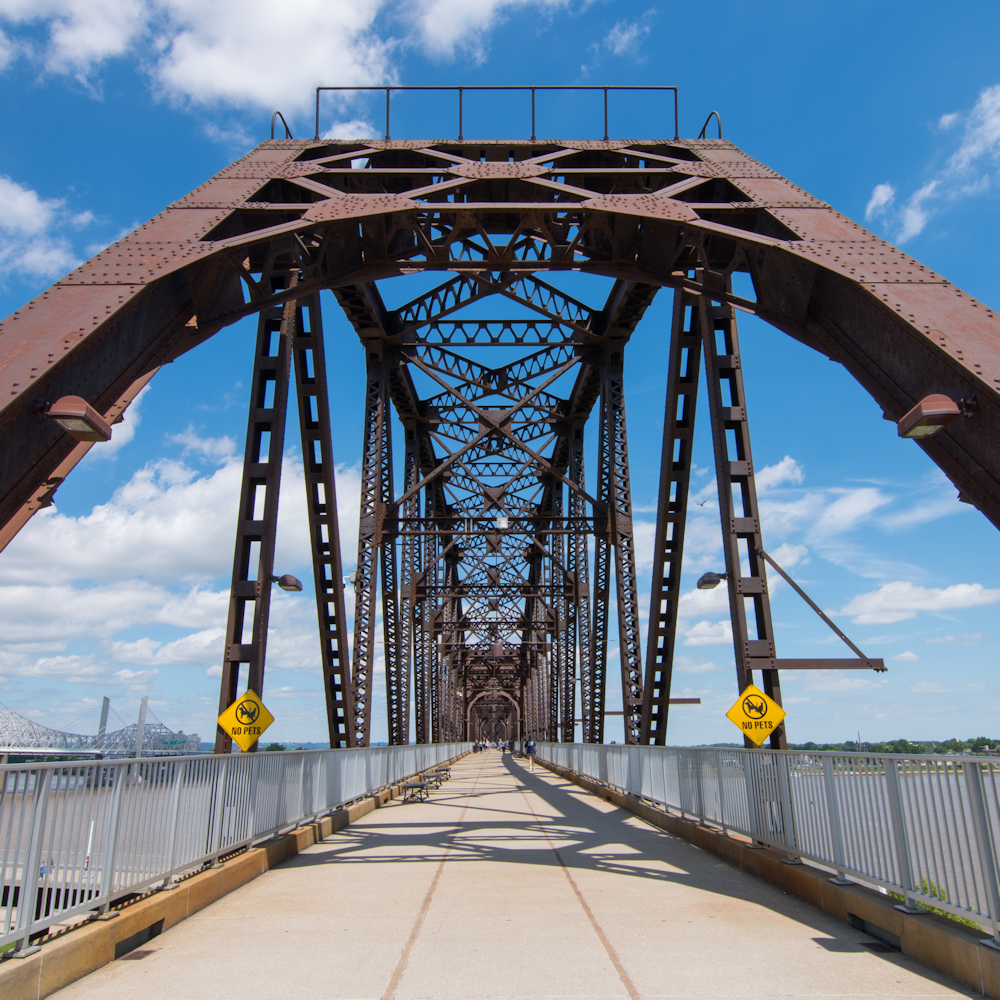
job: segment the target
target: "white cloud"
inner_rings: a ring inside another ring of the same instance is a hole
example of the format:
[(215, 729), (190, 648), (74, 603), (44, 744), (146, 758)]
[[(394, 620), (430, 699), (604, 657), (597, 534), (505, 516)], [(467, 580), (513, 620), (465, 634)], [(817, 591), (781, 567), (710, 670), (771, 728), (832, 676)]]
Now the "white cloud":
[(944, 588), (924, 588), (905, 581), (897, 581), (885, 585), (876, 591), (857, 595), (837, 613), (854, 616), (852, 620), (855, 624), (878, 624), (891, 623), (914, 618), (921, 612), (937, 613), (971, 607), (994, 604), (1000, 601), (1000, 589), (988, 589), (979, 584), (957, 584)]
[(972, 647), (978, 645), (983, 641), (984, 637), (983, 633), (978, 632), (974, 633), (963, 632), (956, 635), (952, 634), (941, 637), (929, 638), (925, 641), (929, 644), (958, 645), (965, 647)]
[(807, 689), (813, 691), (842, 692), (850, 692), (862, 690), (874, 690), (884, 687), (889, 683), (887, 679), (879, 680), (867, 677), (854, 676), (854, 671), (825, 671), (809, 679)]
[[(569, 9), (570, 0), (366, 0), (299, 0), (292, 16), (274, 16), (274, 5), (266, 0), (95, 0), (0, 0), (0, 20), (28, 34), (40, 23), (47, 29), (47, 39), (37, 48), (37, 58), (46, 72), (73, 76), (97, 93), (96, 76), (106, 61), (124, 56), (141, 62), (161, 94), (178, 101), (204, 105), (248, 106), (303, 113), (310, 107), (314, 87), (321, 84), (361, 86), (396, 82), (396, 56), (406, 45), (415, 45), (434, 58), (453, 58), (460, 50), (479, 60), (485, 57), (487, 35), (511, 12), (530, 10), (537, 14)], [(20, 40), (0, 36), (0, 62), (10, 61)], [(394, 23), (404, 28), (401, 38), (386, 33), (384, 26)]]
[(61, 199), (44, 199), (37, 192), (0, 174), (0, 271), (19, 271), (31, 277), (55, 278), (61, 276), (78, 264), (68, 239), (57, 234), (59, 227), (65, 220), (65, 202)]
[(936, 124), (941, 131), (949, 131), (964, 119), (964, 128), (958, 145), (935, 176), (921, 185), (903, 204), (894, 218), (890, 210), (895, 192), (888, 182), (875, 187), (865, 218), (872, 219), (883, 215), (897, 226), (896, 242), (903, 243), (920, 235), (941, 204), (984, 192), (995, 182), (1000, 156), (1000, 85), (993, 85), (981, 91), (973, 108), (967, 113), (953, 112), (942, 115)]
[(888, 182), (877, 184), (874, 189), (865, 210), (865, 216), (866, 220), (877, 218), (885, 213), (895, 200), (896, 189)]
[(136, 431), (141, 421), (141, 403), (151, 387), (147, 384), (136, 396), (126, 410), (121, 421), (113, 425), (111, 441), (94, 445), (87, 454), (85, 461), (90, 462), (115, 458), (120, 451), (134, 439)]
[(366, 120), (357, 118), (349, 121), (336, 122), (321, 136), (326, 139), (347, 140), (374, 138), (382, 138), (382, 130)]
[(934, 682), (919, 682), (910, 686), (910, 690), (916, 693), (924, 693), (939, 694), (984, 689), (985, 685), (972, 683), (957, 685), (950, 685)]
[(6, 67), (12, 63), (17, 53), (16, 45), (8, 38), (4, 32), (0, 31), (0, 72), (6, 69)]
[(770, 554), (774, 559), (776, 563), (786, 570), (799, 564), (805, 557), (810, 550), (804, 545), (796, 545), (788, 543), (783, 543)]
[(732, 624), (728, 621), (714, 623), (704, 620), (681, 630), (685, 637), (683, 645), (688, 646), (695, 646), (733, 644)]
[[(142, 666), (201, 665), (222, 660), (225, 630), (217, 626), (191, 633), (181, 638), (165, 644), (146, 637), (133, 642), (112, 642), (111, 651), (117, 661)], [(225, 595), (227, 605), (229, 595)]]
[(763, 492), (787, 482), (798, 484), (803, 482), (804, 475), (801, 465), (787, 454), (779, 463), (765, 467), (755, 473), (755, 481), (758, 492)]
[(636, 52), (642, 39), (650, 34), (652, 26), (651, 22), (655, 15), (655, 10), (649, 9), (641, 17), (633, 20), (624, 19), (616, 22), (604, 40), (604, 44), (615, 56), (622, 56)]
[(724, 582), (710, 590), (693, 589), (682, 594), (678, 606), (678, 615), (680, 619), (688, 619), (707, 616), (720, 616), (729, 614), (729, 605), (728, 588)]
[(710, 661), (697, 662), (693, 662), (686, 657), (679, 657), (675, 662), (674, 667), (674, 671), (678, 673), (691, 674), (697, 674), (717, 671), (721, 669), (718, 665)]
[(522, 9), (532, 9), (537, 13), (567, 8), (570, 0), (418, 0), (409, 10), (408, 18), (422, 47), (430, 56), (438, 58), (453, 58), (459, 50), (465, 50), (478, 61), (485, 59), (486, 54), (484, 37), (502, 21), (507, 13)]
[(891, 502), (892, 498), (885, 495), (875, 488), (865, 487), (846, 491), (828, 505), (815, 522), (815, 530), (820, 534), (839, 534), (852, 529), (870, 518), (875, 510)]
[(228, 436), (217, 438), (205, 438), (198, 435), (193, 426), (189, 425), (185, 431), (177, 434), (168, 436), (169, 441), (183, 446), (185, 455), (195, 453), (208, 460), (225, 461), (234, 457), (236, 453), (236, 442)]
[(892, 660), (898, 662), (906, 662), (920, 660), (919, 656), (911, 651), (906, 651), (892, 657)]
[(896, 237), (897, 242), (901, 244), (918, 235), (923, 231), (932, 213), (925, 203), (934, 197), (940, 185), (940, 181), (936, 179), (925, 184), (906, 201), (901, 211), (900, 227)]

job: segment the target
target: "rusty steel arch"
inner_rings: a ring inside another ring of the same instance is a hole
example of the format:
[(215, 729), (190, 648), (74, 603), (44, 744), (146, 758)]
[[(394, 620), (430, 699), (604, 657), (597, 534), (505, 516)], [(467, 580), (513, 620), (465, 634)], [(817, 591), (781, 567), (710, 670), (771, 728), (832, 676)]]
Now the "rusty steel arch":
[[(918, 444), (986, 518), (1000, 527), (1000, 325), (992, 310), (724, 140), (349, 141), (268, 140), (1, 322), (0, 545), (51, 497), (87, 448), (44, 417), (48, 405), (65, 395), (81, 396), (112, 423), (156, 371), (243, 316), (260, 315), (221, 705), (234, 699), (240, 663), (262, 686), (267, 622), (268, 539), (273, 539), (280, 458), (260, 451), (283, 434), (286, 394), (299, 406), (331, 744), (362, 745), (368, 741), (379, 588), (392, 743), (407, 742), (412, 688), (417, 741), (460, 738), (471, 699), (495, 683), (524, 707), (524, 725), (553, 739), (573, 740), (577, 684), (585, 741), (602, 741), (610, 608), (616, 606), (627, 741), (663, 743), (665, 736), (697, 385), (704, 369), (713, 432), (740, 689), (759, 670), (765, 690), (780, 699), (779, 671), (804, 664), (777, 658), (771, 626), (736, 323), (737, 310), (750, 312), (846, 367), (894, 422), (930, 393), (960, 401), (964, 417)], [(676, 290), (646, 662), (640, 644), (622, 361), (630, 336), (658, 289)], [(341, 575), (319, 293), (330, 288), (365, 346), (367, 365), (361, 523), (351, 656)], [(440, 272), (439, 284), (398, 309), (385, 306), (377, 282), (414, 272)], [(559, 289), (559, 271), (604, 275), (614, 283), (604, 302), (582, 302)], [(596, 427), (598, 463), (584, 474), (584, 435)], [(392, 426), (402, 438), (403, 469), (393, 471)], [(749, 274), (753, 297), (734, 292), (734, 273)], [(244, 616), (253, 613), (252, 640), (242, 643)], [(490, 366), (483, 352), (496, 347), (504, 361)]]

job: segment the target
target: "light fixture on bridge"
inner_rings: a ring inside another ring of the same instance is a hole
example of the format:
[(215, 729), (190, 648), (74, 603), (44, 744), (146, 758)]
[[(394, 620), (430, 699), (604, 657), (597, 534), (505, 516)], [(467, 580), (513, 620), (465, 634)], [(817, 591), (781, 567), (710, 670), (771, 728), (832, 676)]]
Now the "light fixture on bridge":
[(723, 573), (707, 572), (697, 582), (696, 587), (700, 590), (710, 590), (716, 588), (721, 582), (727, 578), (727, 574)]
[(289, 592), (301, 592), (303, 589), (303, 583), (291, 574), (283, 574), (285, 575), (271, 577), (271, 582), (277, 583), (282, 590)]
[(496, 521), (496, 526), (497, 530), (504, 530), (508, 529), (509, 525), (508, 517), (504, 514), (498, 514)]
[(491, 656), (495, 658), (502, 658), (504, 655), (504, 647), (502, 642), (493, 642), (490, 646)]
[(948, 396), (940, 394), (932, 394), (923, 398), (897, 422), (898, 436), (908, 438), (924, 438), (935, 434), (962, 413), (962, 407)]
[(99, 412), (79, 396), (64, 396), (51, 405), (46, 412), (47, 417), (57, 424), (72, 437), (79, 441), (104, 442), (111, 440), (112, 430), (110, 425)]

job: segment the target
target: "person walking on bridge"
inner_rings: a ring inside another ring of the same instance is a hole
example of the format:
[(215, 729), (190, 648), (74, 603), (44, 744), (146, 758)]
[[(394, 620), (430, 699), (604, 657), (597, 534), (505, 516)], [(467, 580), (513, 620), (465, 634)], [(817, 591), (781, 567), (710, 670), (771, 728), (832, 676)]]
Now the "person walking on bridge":
[(530, 738), (525, 743), (525, 753), (528, 757), (529, 761), (529, 771), (533, 772), (534, 768), (533, 765), (536, 752), (536, 742)]

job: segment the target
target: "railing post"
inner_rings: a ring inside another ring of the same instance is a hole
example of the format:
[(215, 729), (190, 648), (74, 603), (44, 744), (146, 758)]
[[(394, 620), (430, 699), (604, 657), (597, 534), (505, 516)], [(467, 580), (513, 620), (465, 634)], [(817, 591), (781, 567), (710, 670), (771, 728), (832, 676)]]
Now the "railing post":
[(699, 821), (704, 825), (706, 821), (706, 815), (703, 780), (701, 764), (701, 751), (695, 750), (693, 756), (695, 768), (696, 780), (696, 786), (698, 801), (697, 805)]
[[(17, 930), (23, 934), (14, 942), (14, 950), (23, 953), (29, 948), (31, 927), (38, 902), (40, 880), (40, 858), (53, 770), (39, 768), (35, 786), (35, 796), (32, 805), (32, 814), (27, 853), (24, 865), (17, 910)], [(10, 889), (10, 905), (13, 906), (13, 883)]]
[(99, 906), (100, 913), (105, 913), (109, 908), (111, 894), (114, 888), (114, 872), (117, 859), (117, 840), (124, 795), (130, 767), (123, 768), (116, 763), (114, 770), (111, 816), (108, 831), (105, 850), (105, 857), (102, 863), (102, 873), (100, 898), (105, 899)]
[(169, 846), (163, 886), (169, 885), (171, 881), (171, 872), (174, 866), (176, 846), (176, 836), (178, 821), (180, 796), (182, 781), (182, 776), (186, 766), (185, 762), (179, 760), (175, 762), (175, 775), (172, 799), (168, 839)]
[(532, 127), (531, 141), (534, 142), (536, 139), (536, 110), (535, 95), (536, 87), (531, 87), (531, 105)]
[[(994, 839), (991, 835), (987, 797), (984, 785), (982, 767), (979, 763), (965, 762), (962, 766), (969, 797), (979, 858), (986, 893), (993, 938), (983, 939), (983, 943), (1000, 949), (1000, 928), (997, 923), (1000, 916), (1000, 888), (998, 884), (997, 853)], [(992, 779), (992, 764), (989, 766)]]
[(714, 754), (716, 761), (716, 772), (718, 785), (719, 817), (722, 828), (723, 836), (728, 834), (726, 819), (725, 791), (723, 777), (722, 757), (723, 751), (715, 751)]
[(213, 822), (213, 828), (210, 833), (209, 850), (209, 864), (213, 866), (218, 863), (218, 855), (220, 851), (227, 776), (230, 757), (226, 756), (222, 761), (217, 772), (217, 781)]
[(459, 129), (458, 140), (462, 142), (464, 138), (463, 133), (463, 87), (458, 87), (459, 105)]
[(791, 796), (789, 762), (787, 751), (773, 751), (772, 755), (775, 763), (778, 787), (781, 821), (781, 832), (784, 844), (788, 850), (789, 856), (785, 863), (800, 864), (801, 860), (795, 853), (796, 842), (795, 823)]
[(390, 138), (390, 88), (386, 87), (386, 124), (385, 139), (387, 142)]
[(256, 833), (255, 825), (256, 821), (256, 802), (259, 779), (260, 762), (263, 758), (255, 753), (251, 767), (249, 797), (249, 810), (247, 832), (248, 837), (253, 838)]
[(908, 850), (908, 840), (904, 820), (901, 794), (899, 783), (898, 765), (894, 759), (886, 759), (884, 764), (897, 858), (897, 870), (904, 896), (904, 904), (895, 908), (914, 915), (925, 912), (914, 905), (913, 895), (915, 888)]
[(851, 884), (850, 880), (846, 878), (842, 832), (835, 790), (835, 763), (833, 757), (821, 757), (828, 820), (833, 849), (837, 877), (828, 880), (834, 884), (843, 885)]
[(604, 95), (604, 140), (605, 142), (609, 141), (608, 114), (608, 87), (603, 87)]
[(759, 847), (762, 836), (761, 812), (756, 787), (760, 783), (756, 780), (757, 762), (762, 751), (744, 749), (736, 751), (743, 766), (747, 800), (749, 834), (752, 842), (750, 847)]

